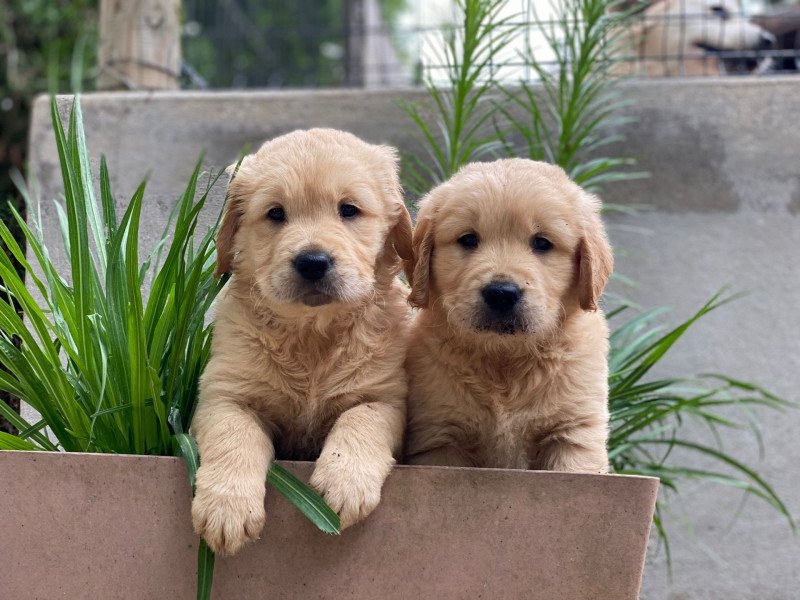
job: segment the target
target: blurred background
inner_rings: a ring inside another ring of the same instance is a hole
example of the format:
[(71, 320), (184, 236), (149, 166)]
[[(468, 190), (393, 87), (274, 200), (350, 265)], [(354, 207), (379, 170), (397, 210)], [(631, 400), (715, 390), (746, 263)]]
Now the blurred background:
[[(419, 86), (426, 80), (444, 76), (444, 34), (457, 20), (457, 5), (450, 0), (243, 0), (184, 0), (179, 6), (180, 56), (174, 73), (175, 87), (194, 89), (374, 87)], [(15, 195), (9, 172), (23, 167), (31, 98), (37, 93), (108, 87), (109, 75), (121, 88), (134, 89), (138, 83), (116, 73), (108, 62), (98, 67), (100, 0), (4, 0), (0, 9), (0, 197)], [(623, 0), (618, 3), (619, 10), (631, 10), (645, 29), (657, 18), (662, 29), (675, 34), (660, 37), (658, 47), (647, 49), (647, 57), (665, 65), (674, 60), (673, 75), (796, 73), (800, 43), (800, 3), (796, 0), (649, 0)], [(692, 28), (704, 31), (708, 47), (724, 37), (744, 38), (744, 27), (753, 22), (773, 37), (771, 45), (723, 50), (724, 60), (704, 63), (700, 71), (683, 68), (685, 49), (671, 47), (668, 38), (685, 39)], [(523, 20), (531, 26), (503, 51), (512, 57), (530, 51), (546, 62), (549, 48), (542, 38), (541, 27), (547, 27), (554, 9), (548, 0), (511, 0), (503, 9), (511, 27)], [(494, 78), (510, 81), (536, 78), (524, 61), (504, 58), (504, 70), (488, 70)], [(642, 62), (644, 46), (630, 46), (623, 51), (632, 62)], [(652, 69), (630, 69), (633, 76), (652, 76)], [(106, 76), (105, 85), (98, 86), (98, 77)]]

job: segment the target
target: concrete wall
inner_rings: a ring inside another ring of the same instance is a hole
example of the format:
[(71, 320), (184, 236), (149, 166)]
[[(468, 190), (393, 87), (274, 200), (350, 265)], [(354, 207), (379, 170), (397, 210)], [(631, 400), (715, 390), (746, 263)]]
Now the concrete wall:
[[(800, 79), (708, 79), (685, 81), (650, 81), (626, 84), (625, 95), (636, 102), (628, 111), (639, 120), (625, 127), (625, 149), (652, 178), (607, 189), (604, 196), (608, 201), (649, 205), (651, 209), (635, 217), (609, 216), (610, 233), (618, 251), (618, 270), (639, 283), (635, 289), (616, 288), (645, 307), (674, 305), (673, 321), (687, 316), (726, 284), (750, 295), (706, 317), (678, 347), (661, 373), (719, 372), (762, 383), (786, 398), (798, 401), (800, 384), (800, 274), (798, 266), (800, 239), (800, 129), (796, 125), (800, 99)], [(233, 162), (244, 144), (256, 145), (265, 139), (296, 128), (322, 125), (349, 130), (371, 141), (410, 147), (413, 129), (397, 101), (423, 98), (417, 91), (338, 91), (334, 92), (246, 92), (87, 95), (82, 99), (89, 147), (93, 155), (106, 154), (118, 200), (128, 197), (142, 177), (149, 177), (145, 222), (154, 224), (148, 235), (155, 236), (202, 150), (208, 166), (221, 167)], [(749, 498), (740, 513), (742, 494), (719, 485), (686, 483), (679, 497), (670, 497), (667, 518), (672, 540), (674, 578), (667, 579), (663, 553), (652, 547), (642, 597), (649, 599), (731, 598), (794, 599), (800, 586), (800, 544), (782, 517), (763, 503)], [(725, 448), (756, 468), (772, 483), (795, 515), (800, 515), (800, 446), (797, 442), (800, 410), (785, 413), (759, 412), (767, 454), (763, 461), (749, 432), (727, 434)], [(31, 138), (31, 172), (41, 184), (45, 226), (56, 232), (51, 199), (58, 194), (58, 170), (46, 99), (36, 103)], [(221, 204), (222, 188), (216, 192), (209, 220)]]

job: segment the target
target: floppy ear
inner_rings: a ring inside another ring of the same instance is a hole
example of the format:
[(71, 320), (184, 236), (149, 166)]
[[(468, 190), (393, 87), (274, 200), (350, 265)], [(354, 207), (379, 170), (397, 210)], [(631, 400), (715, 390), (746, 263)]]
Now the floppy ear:
[(427, 308), (429, 304), (430, 265), (433, 248), (433, 223), (431, 217), (427, 215), (424, 209), (418, 216), (416, 227), (414, 231), (412, 244), (413, 256), (406, 270), (411, 287), (411, 291), (408, 300), (411, 305), (418, 308)]
[(408, 210), (402, 200), (399, 209), (396, 223), (390, 231), (389, 238), (397, 254), (401, 259), (403, 263), (403, 268), (409, 278), (410, 266), (413, 260), (412, 239), (412, 221)]
[(396, 208), (396, 221), (389, 232), (388, 241), (402, 261), (404, 270), (408, 273), (407, 265), (412, 258), (412, 224), (410, 215), (404, 201), (402, 188), (399, 179), (399, 158), (397, 150), (393, 147), (384, 145), (374, 147), (384, 164), (386, 177), (384, 184), (386, 192), (393, 202)]
[(223, 215), (216, 241), (217, 261), (215, 275), (219, 277), (230, 272), (234, 256), (233, 245), (234, 238), (244, 212), (244, 196), (236, 193), (234, 186), (237, 165), (233, 164), (226, 168), (226, 172), (231, 176), (227, 190)]
[(600, 201), (596, 197), (587, 195), (586, 215), (583, 228), (583, 234), (578, 245), (576, 260), (578, 267), (578, 295), (580, 306), (585, 311), (597, 311), (597, 303), (604, 289), (613, 269), (613, 254), (599, 213)]

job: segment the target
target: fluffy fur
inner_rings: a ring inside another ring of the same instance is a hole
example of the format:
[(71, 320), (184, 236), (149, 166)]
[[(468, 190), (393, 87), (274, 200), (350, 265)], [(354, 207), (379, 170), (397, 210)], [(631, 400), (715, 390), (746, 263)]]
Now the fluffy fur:
[[(600, 202), (569, 180), (561, 168), (522, 159), (470, 164), (422, 201), (413, 242), (412, 304), (421, 309), (413, 326), (407, 361), (409, 396), (406, 454), (408, 463), (553, 470), (603, 473), (608, 469), (606, 443), (608, 430), (607, 389), (608, 325), (596, 305), (612, 269), (612, 255), (599, 215)], [(492, 281), (513, 282), (521, 288), (522, 300), (506, 318), (488, 317), (482, 290)], [(536, 236), (552, 241), (553, 248), (542, 252), (532, 246)], [(458, 240), (467, 233), (477, 236), (478, 245), (467, 249)]]
[[(349, 134), (333, 130), (297, 131), (265, 143), (256, 153), (245, 158), (229, 185), (226, 207), (217, 242), (218, 273), (233, 273), (217, 303), (211, 360), (201, 379), (200, 401), (192, 424), (201, 455), (192, 510), (194, 527), (216, 553), (231, 554), (258, 536), (265, 522), (265, 477), (272, 458), (318, 459), (311, 483), (340, 515), (344, 528), (367, 516), (379, 502), (381, 487), (401, 447), (407, 389), (403, 369), (410, 310), (405, 301), (406, 290), (396, 277), (402, 260), (411, 257), (411, 220), (401, 197), (396, 153), (392, 148), (370, 145)], [(304, 280), (293, 266), (296, 256), (307, 251), (326, 251), (333, 259), (333, 269), (317, 283)], [(343, 203), (355, 205), (360, 213), (349, 219), (339, 214)], [(281, 223), (267, 217), (272, 209), (283, 208), (285, 218)]]
[(641, 14), (631, 18), (631, 26), (624, 36), (619, 51), (620, 56), (637, 58), (632, 62), (620, 62), (616, 69), (619, 74), (641, 74), (653, 77), (676, 76), (717, 75), (732, 71), (750, 71), (766, 69), (770, 61), (766, 59), (759, 62), (754, 58), (719, 60), (717, 51), (762, 50), (770, 48), (775, 42), (774, 36), (758, 25), (749, 21), (735, 0), (656, 0)]

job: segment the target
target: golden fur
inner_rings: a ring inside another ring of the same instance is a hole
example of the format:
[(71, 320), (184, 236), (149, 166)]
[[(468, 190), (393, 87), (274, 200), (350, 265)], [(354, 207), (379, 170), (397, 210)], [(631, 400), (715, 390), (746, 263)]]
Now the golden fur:
[[(599, 215), (600, 202), (573, 183), (559, 167), (521, 159), (469, 164), (447, 182), (434, 189), (422, 202), (413, 241), (412, 303), (421, 309), (413, 326), (406, 365), (409, 378), (409, 395), (406, 457), (409, 463), (592, 472), (607, 472), (607, 370), (608, 332), (605, 318), (596, 305), (612, 269), (612, 254)], [(491, 281), (515, 282), (522, 290), (522, 299), (509, 323), (498, 325), (486, 321), (482, 290)], [(547, 238), (555, 247), (542, 253), (532, 249), (534, 235)], [(457, 240), (470, 232), (480, 240), (476, 248), (465, 248)]]
[[(225, 211), (217, 241), (218, 273), (233, 272), (217, 303), (211, 360), (201, 379), (200, 401), (192, 424), (201, 455), (192, 510), (194, 527), (216, 553), (231, 554), (258, 536), (265, 522), (264, 496), (266, 471), (273, 458), (318, 459), (311, 483), (341, 516), (343, 528), (367, 516), (379, 502), (381, 487), (401, 447), (407, 389), (403, 366), (410, 310), (405, 301), (406, 289), (396, 277), (402, 260), (411, 257), (411, 222), (400, 193), (396, 152), (392, 148), (370, 145), (347, 133), (324, 129), (294, 132), (265, 143), (255, 154), (246, 157), (230, 182)], [(316, 285), (302, 280), (292, 266), (297, 254), (311, 250), (327, 251), (334, 259), (329, 278)], [(350, 220), (340, 215), (342, 202), (357, 206), (360, 213)], [(285, 211), (285, 223), (267, 219), (268, 211), (279, 206)]]

